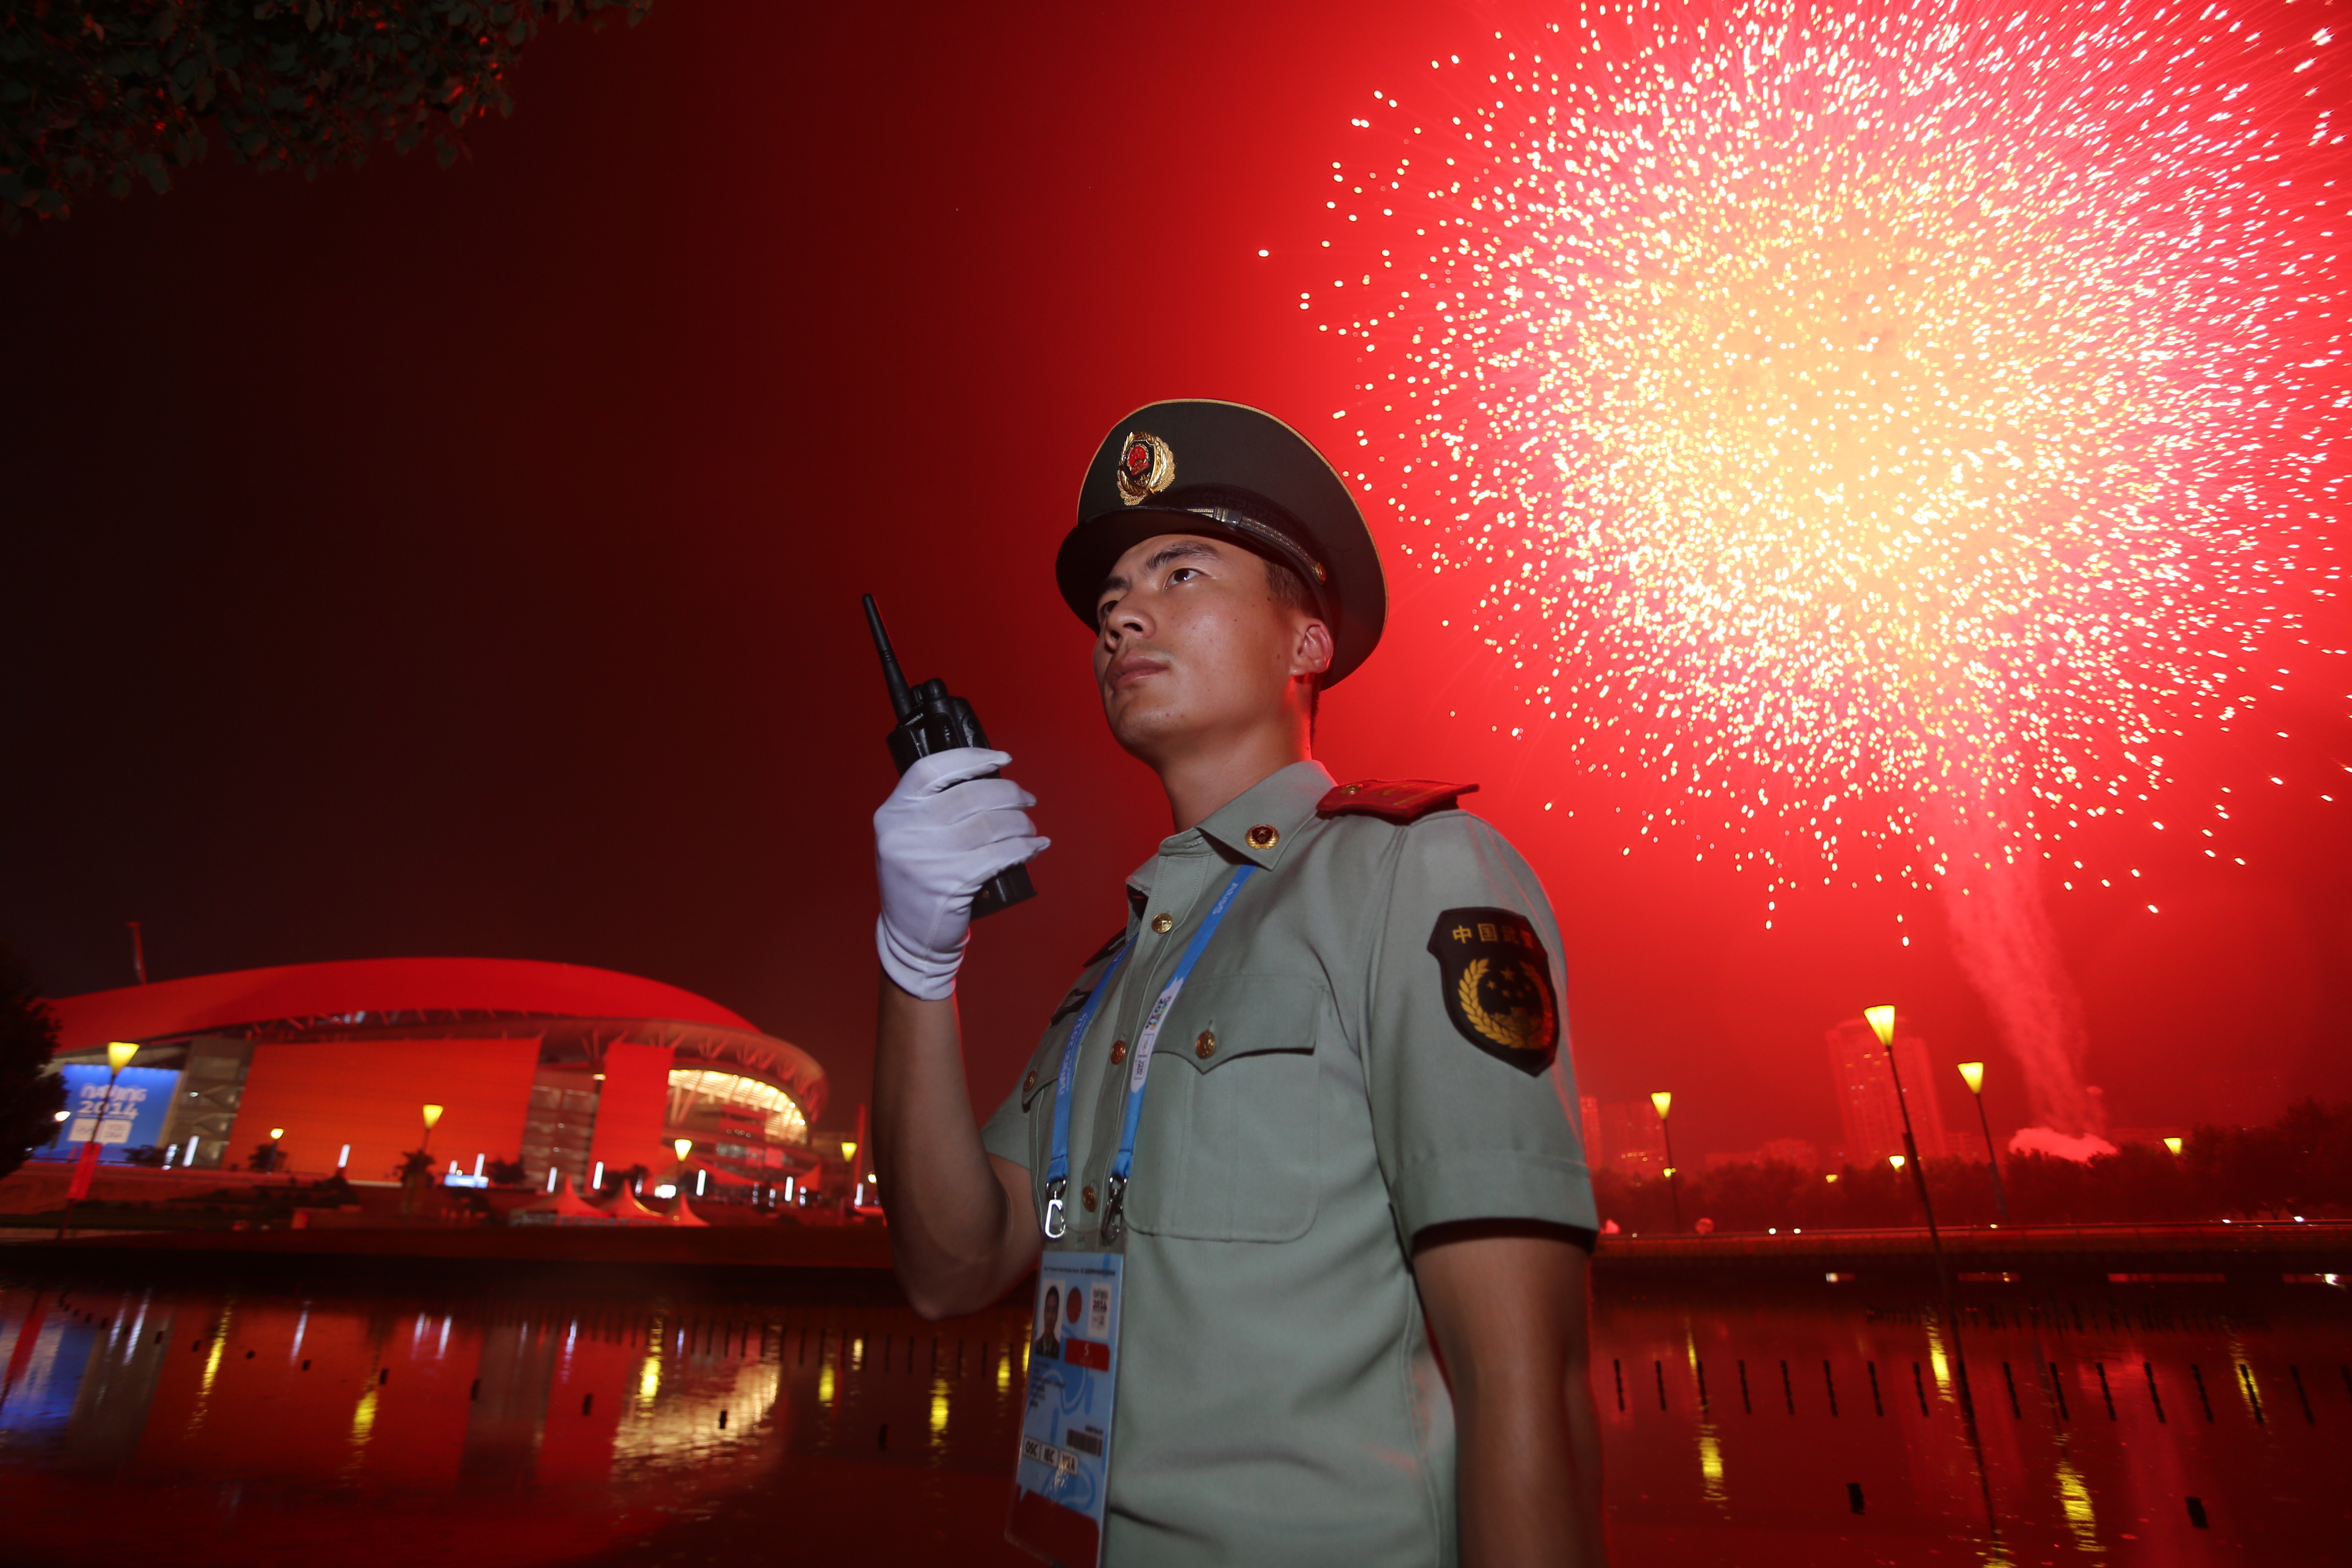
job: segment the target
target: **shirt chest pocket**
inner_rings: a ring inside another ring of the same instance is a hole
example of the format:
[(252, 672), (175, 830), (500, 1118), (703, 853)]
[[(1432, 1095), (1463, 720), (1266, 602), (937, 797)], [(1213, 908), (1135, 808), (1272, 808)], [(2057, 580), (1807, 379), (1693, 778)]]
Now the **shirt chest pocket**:
[(1155, 1047), (1127, 1213), (1137, 1232), (1195, 1239), (1280, 1243), (1305, 1235), (1317, 1212), (1320, 1148), (1320, 1091), (1316, 1051), (1328, 1009), (1323, 987), (1294, 977), (1244, 975), (1194, 981), (1186, 986)]

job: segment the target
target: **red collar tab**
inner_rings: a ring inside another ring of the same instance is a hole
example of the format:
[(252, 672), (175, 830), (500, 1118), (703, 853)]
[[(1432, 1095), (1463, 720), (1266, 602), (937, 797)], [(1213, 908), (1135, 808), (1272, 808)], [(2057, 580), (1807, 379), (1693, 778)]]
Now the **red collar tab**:
[(1365, 781), (1340, 785), (1327, 793), (1318, 804), (1318, 815), (1327, 817), (1346, 815), (1375, 816), (1397, 824), (1410, 824), (1433, 811), (1454, 807), (1461, 795), (1478, 790), (1476, 784), (1458, 784), (1424, 780)]

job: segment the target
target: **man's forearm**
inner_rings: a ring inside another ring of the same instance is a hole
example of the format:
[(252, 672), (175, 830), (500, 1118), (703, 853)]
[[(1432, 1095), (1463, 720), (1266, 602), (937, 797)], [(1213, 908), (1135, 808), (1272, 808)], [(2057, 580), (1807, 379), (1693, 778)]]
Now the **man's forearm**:
[(937, 1318), (976, 1310), (998, 1299), (1028, 1266), (1034, 1248), (1025, 1214), (1014, 1212), (1003, 1178), (984, 1151), (971, 1111), (954, 1002), (919, 1000), (884, 977), (880, 984), (876, 1069), (875, 1157), (898, 1272), (911, 1304), (925, 1317)]
[(1588, 1259), (1579, 1245), (1558, 1237), (1560, 1227), (1475, 1223), (1424, 1231), (1415, 1239), (1415, 1272), (1453, 1396), (1457, 1433), (1456, 1471), (1460, 1556), (1464, 1568), (1597, 1568), (1605, 1562), (1598, 1420), (1587, 1377)]
[(1598, 1423), (1582, 1363), (1552, 1381), (1517, 1388), (1457, 1384), (1457, 1496), (1462, 1562), (1465, 1568), (1503, 1568), (1522, 1564), (1601, 1565), (1606, 1561), (1601, 1531)]

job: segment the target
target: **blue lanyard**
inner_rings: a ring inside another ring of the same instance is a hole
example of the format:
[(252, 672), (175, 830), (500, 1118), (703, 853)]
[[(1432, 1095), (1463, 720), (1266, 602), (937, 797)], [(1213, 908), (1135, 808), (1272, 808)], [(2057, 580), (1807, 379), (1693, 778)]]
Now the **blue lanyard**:
[[(1109, 1173), (1103, 1230), (1104, 1240), (1115, 1240), (1123, 1229), (1123, 1201), (1131, 1168), (1149, 1066), (1161, 1026), (1240, 888), (1256, 868), (1246, 863), (1237, 868), (1220, 893), (1154, 1003), (1131, 1054), (1129, 1088), (1121, 1142)], [(1048, 1238), (1058, 1239), (1067, 1233), (1065, 1203), (1069, 1177), (1068, 1130), (1070, 1103), (1080, 1047), (1099, 1005), (1133, 944), (1123, 944), (1080, 1011), (1066, 1039), (1058, 1075), (1043, 1227)]]

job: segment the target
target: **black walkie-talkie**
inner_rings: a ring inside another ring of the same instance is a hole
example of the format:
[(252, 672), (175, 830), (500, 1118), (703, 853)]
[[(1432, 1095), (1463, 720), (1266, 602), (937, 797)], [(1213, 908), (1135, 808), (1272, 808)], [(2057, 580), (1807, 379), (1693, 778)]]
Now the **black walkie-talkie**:
[[(919, 758), (938, 752), (964, 747), (988, 748), (991, 744), (970, 702), (949, 693), (942, 680), (932, 679), (910, 689), (899, 667), (872, 595), (863, 595), (863, 603), (898, 722), (887, 740), (897, 770), (902, 774)], [(1024, 865), (1014, 865), (983, 884), (974, 900), (971, 913), (976, 920), (1033, 897), (1035, 892)]]

